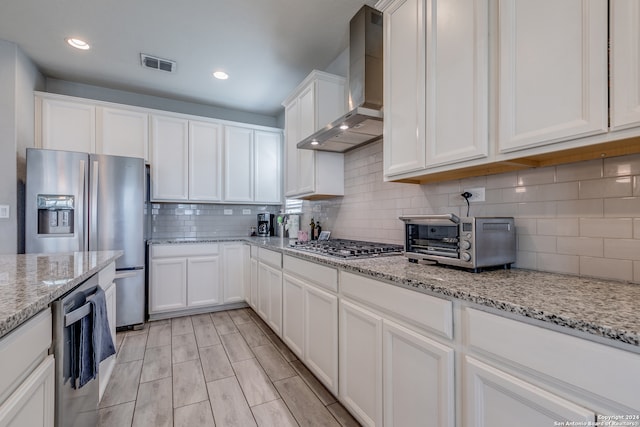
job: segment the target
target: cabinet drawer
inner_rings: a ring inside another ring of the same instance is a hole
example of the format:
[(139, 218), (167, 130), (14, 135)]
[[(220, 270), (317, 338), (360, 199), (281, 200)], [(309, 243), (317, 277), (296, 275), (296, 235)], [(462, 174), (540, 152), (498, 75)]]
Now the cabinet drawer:
[(430, 296), (419, 292), (406, 289), (387, 283), (346, 272), (340, 272), (340, 291), (342, 295), (361, 301), (386, 312), (397, 318), (449, 339), (453, 338), (453, 325), (452, 302), (446, 300)]
[(219, 245), (216, 243), (201, 243), (197, 244), (181, 244), (159, 245), (151, 245), (151, 258), (166, 257), (173, 257), (192, 256), (218, 254), (219, 250)]
[(279, 269), (282, 267), (282, 253), (277, 252), (260, 247), (258, 252), (260, 261), (264, 263), (272, 266)]
[(52, 317), (50, 309), (46, 309), (7, 335), (0, 339), (0, 402), (4, 401), (17, 386), (38, 364), (46, 355), (51, 344), (52, 334)]
[(533, 370), (589, 392), (597, 394), (634, 410), (640, 410), (640, 395), (637, 391), (637, 383), (634, 379), (640, 378), (640, 355), (568, 335), (466, 307), (464, 320), (466, 333), (465, 340), (471, 350), (476, 350), (514, 363), (528, 370)]
[(293, 257), (284, 255), (283, 260), (283, 264), (284, 268), (287, 272), (292, 273), (307, 281), (333, 292), (338, 292), (338, 274), (337, 269), (320, 265), (315, 263), (303, 260)]

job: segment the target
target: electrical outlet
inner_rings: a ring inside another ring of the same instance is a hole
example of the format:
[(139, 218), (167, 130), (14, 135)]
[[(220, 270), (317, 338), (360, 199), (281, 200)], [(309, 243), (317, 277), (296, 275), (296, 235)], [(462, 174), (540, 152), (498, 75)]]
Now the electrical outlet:
[(224, 209), (224, 215), (233, 215), (233, 210), (231, 209)]
[(243, 209), (242, 211), (243, 215), (251, 215), (251, 209)]
[(10, 205), (0, 205), (0, 218), (2, 219), (6, 219), (10, 218)]
[(475, 188), (468, 188), (463, 190), (463, 192), (467, 192), (471, 193), (471, 197), (468, 198), (469, 202), (484, 202), (485, 200), (485, 187), (479, 187)]

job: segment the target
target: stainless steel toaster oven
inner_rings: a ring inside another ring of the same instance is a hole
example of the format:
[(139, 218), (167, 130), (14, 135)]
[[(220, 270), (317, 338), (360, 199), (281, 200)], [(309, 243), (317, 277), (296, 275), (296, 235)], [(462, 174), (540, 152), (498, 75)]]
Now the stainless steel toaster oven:
[(516, 242), (514, 221), (513, 217), (458, 217), (452, 213), (443, 215), (426, 215), (404, 216), (399, 218), (405, 222), (405, 255), (411, 262), (427, 261), (469, 269), (476, 272), (483, 268), (502, 266), (508, 268), (515, 262), (516, 252)]

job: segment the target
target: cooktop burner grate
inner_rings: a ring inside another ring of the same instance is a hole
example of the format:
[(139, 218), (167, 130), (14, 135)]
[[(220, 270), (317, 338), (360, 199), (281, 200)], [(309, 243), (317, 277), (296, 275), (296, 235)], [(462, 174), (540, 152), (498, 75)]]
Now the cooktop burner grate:
[(333, 240), (300, 242), (296, 241), (290, 244), (291, 247), (300, 250), (343, 259), (363, 258), (380, 256), (395, 255), (401, 254), (404, 248), (400, 245), (381, 243), (341, 239), (331, 239)]

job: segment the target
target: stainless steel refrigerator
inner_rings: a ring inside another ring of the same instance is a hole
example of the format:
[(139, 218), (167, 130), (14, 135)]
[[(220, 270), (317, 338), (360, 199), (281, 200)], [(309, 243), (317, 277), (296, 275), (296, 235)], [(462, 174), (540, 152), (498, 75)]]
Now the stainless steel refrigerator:
[(145, 245), (144, 236), (145, 168), (143, 159), (52, 150), (27, 149), (27, 174), (25, 207), (26, 253), (48, 253), (96, 250), (123, 250), (125, 254), (116, 261), (116, 323), (118, 327), (136, 325), (144, 322), (145, 310)]

